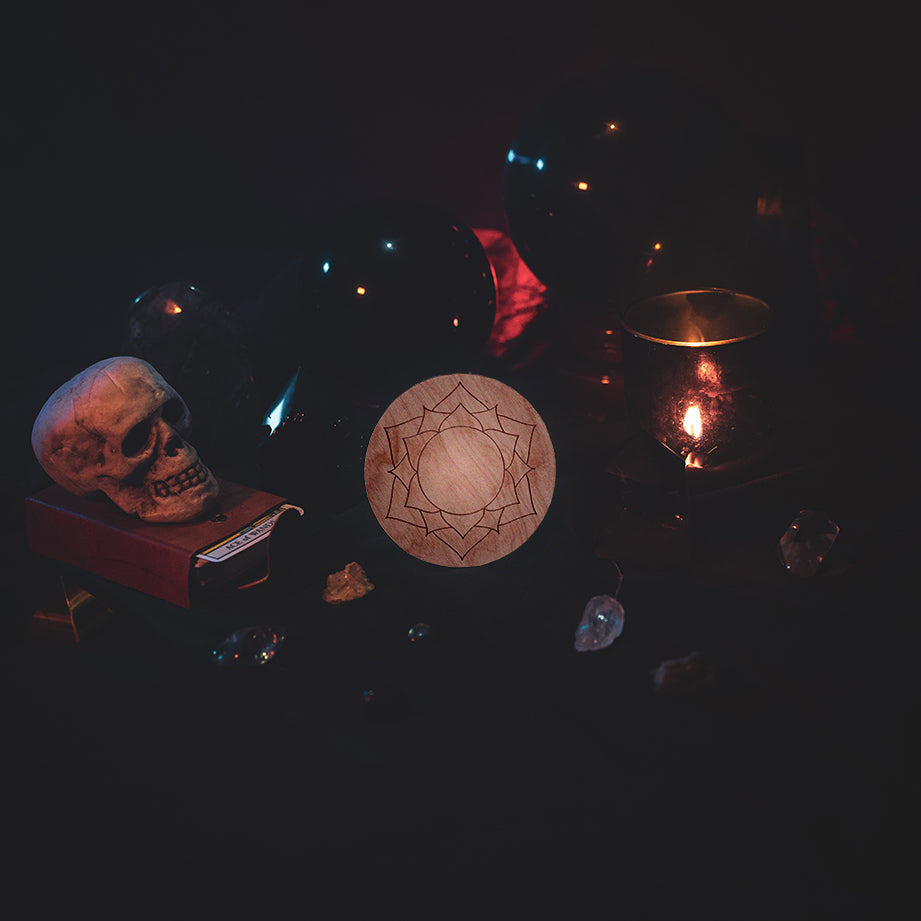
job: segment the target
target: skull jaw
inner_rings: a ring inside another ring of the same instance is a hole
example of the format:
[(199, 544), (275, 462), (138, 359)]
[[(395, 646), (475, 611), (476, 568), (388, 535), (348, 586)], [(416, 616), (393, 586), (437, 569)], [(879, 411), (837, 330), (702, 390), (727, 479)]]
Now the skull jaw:
[(206, 474), (205, 479), (201, 482), (165, 496), (157, 495), (151, 487), (132, 488), (124, 486), (107, 491), (106, 494), (113, 503), (123, 511), (142, 520), (154, 523), (177, 523), (188, 522), (201, 517), (216, 507), (220, 489), (218, 482), (207, 468), (203, 468)]

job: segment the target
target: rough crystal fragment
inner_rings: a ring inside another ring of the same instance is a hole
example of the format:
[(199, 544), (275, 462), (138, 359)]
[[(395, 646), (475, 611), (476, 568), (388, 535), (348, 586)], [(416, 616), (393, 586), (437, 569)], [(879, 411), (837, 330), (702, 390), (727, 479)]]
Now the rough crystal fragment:
[(577, 652), (594, 651), (608, 647), (622, 632), (624, 621), (624, 609), (616, 599), (608, 595), (599, 595), (591, 598), (586, 606), (581, 620), (575, 634), (574, 646)]
[(356, 562), (350, 562), (344, 570), (330, 574), (327, 578), (326, 586), (322, 596), (324, 601), (335, 604), (351, 601), (365, 596), (374, 588), (360, 564)]
[(803, 510), (793, 520), (779, 542), (779, 548), (781, 559), (788, 572), (797, 577), (805, 578), (815, 575), (835, 541), (840, 530), (837, 524), (823, 513), (813, 510)]
[(283, 643), (285, 638), (284, 634), (274, 629), (255, 626), (238, 630), (225, 639), (212, 653), (213, 661), (220, 666), (260, 666), (269, 662)]
[(663, 661), (652, 673), (655, 689), (660, 692), (681, 691), (693, 691), (712, 683), (712, 674), (697, 652), (692, 652), (687, 656)]

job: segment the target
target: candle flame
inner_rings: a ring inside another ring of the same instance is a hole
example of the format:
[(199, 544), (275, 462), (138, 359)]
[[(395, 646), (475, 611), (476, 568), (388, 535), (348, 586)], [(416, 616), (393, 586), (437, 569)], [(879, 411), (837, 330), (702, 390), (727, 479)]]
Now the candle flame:
[(702, 422), (700, 408), (695, 405), (691, 405), (684, 416), (683, 425), (685, 431), (694, 438), (700, 440), (702, 433)]
[(179, 304), (172, 300), (168, 300), (164, 306), (164, 313), (171, 315), (176, 315), (181, 313), (182, 309)]

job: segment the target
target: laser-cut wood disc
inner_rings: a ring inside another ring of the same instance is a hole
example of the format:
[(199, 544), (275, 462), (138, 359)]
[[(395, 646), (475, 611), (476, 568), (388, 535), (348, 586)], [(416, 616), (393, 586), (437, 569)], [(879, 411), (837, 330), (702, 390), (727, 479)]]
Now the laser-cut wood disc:
[(535, 532), (551, 503), (555, 482), (555, 456), (549, 434), (538, 412), (516, 391), (495, 379), (469, 374), (455, 374), (429, 378), (408, 389), (387, 408), (371, 435), (365, 459), (365, 483), (369, 502), (382, 528), (402, 549), (422, 560), (449, 567), (477, 566), (499, 559), (522, 545)]

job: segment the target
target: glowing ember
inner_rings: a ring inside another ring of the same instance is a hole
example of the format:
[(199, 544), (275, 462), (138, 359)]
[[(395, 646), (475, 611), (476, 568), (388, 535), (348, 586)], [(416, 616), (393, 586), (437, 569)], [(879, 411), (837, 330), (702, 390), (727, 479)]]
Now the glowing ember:
[(683, 426), (685, 431), (694, 438), (700, 440), (702, 433), (702, 421), (699, 406), (691, 405), (684, 416)]
[(172, 300), (167, 300), (164, 306), (164, 313), (172, 315), (176, 315), (182, 313), (182, 309), (179, 304)]

